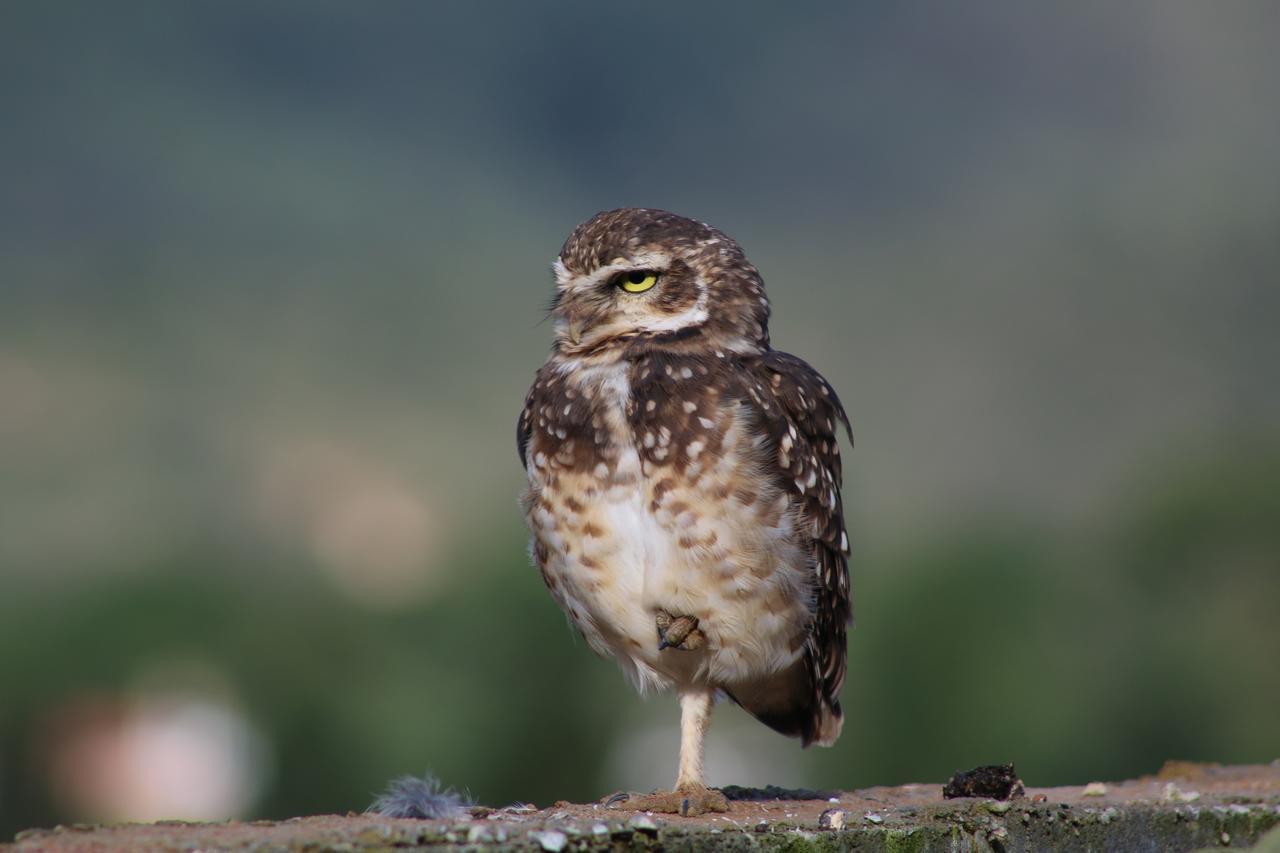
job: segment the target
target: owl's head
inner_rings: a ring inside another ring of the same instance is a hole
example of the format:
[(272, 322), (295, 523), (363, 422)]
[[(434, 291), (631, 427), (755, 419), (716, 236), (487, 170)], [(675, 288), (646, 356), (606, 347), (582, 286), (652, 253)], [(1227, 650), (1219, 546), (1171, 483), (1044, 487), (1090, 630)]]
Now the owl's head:
[(758, 352), (767, 348), (769, 307), (761, 277), (733, 239), (706, 224), (660, 210), (627, 208), (599, 213), (576, 228), (566, 242), (553, 266), (557, 286), (551, 312), (555, 321), (557, 349), (564, 354), (581, 355), (639, 352), (659, 348), (690, 352), (714, 349), (737, 352)]

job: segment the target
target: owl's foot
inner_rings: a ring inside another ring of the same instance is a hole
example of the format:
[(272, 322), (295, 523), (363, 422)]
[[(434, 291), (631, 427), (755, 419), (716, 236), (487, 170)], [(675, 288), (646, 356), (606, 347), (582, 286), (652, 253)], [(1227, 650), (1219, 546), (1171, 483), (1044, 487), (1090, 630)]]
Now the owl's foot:
[(606, 804), (608, 807), (668, 814), (675, 814), (691, 817), (710, 812), (728, 812), (728, 800), (721, 791), (699, 785), (682, 787), (672, 791), (657, 791), (647, 794), (613, 795)]
[(699, 620), (695, 617), (688, 615), (676, 617), (664, 610), (658, 610), (654, 616), (659, 640), (658, 647), (659, 651), (670, 647), (685, 650), (696, 650), (705, 644), (705, 634), (698, 628)]

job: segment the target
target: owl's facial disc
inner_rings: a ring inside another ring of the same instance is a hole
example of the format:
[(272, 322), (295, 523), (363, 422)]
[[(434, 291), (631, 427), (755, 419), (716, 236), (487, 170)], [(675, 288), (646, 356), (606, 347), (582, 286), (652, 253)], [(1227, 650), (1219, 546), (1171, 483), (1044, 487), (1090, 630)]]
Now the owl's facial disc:
[(554, 311), (558, 344), (563, 351), (583, 352), (604, 346), (613, 340), (630, 340), (642, 335), (672, 332), (705, 323), (708, 318), (706, 284), (690, 267), (679, 258), (658, 250), (649, 250), (618, 258), (585, 274), (572, 274), (560, 259), (553, 265), (558, 283)]

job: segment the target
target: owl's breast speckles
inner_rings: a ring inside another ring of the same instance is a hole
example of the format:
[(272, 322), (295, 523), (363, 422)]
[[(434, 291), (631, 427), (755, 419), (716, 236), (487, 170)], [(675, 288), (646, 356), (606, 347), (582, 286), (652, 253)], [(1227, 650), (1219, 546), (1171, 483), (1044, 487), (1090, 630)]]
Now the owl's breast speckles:
[[(729, 680), (747, 671), (770, 671), (787, 664), (798, 654), (812, 607), (810, 560), (800, 547), (790, 498), (761, 473), (764, 437), (756, 435), (754, 418), (721, 360), (651, 355), (607, 369), (543, 371), (525, 410), (529, 480), (525, 511), (534, 537), (533, 553), (549, 589), (596, 650), (618, 658), (638, 683), (661, 684), (667, 679)], [(661, 652), (655, 643), (654, 613), (659, 610), (696, 616), (709, 642), (698, 654)]]
[(668, 467), (687, 479), (696, 480), (714, 465), (722, 453), (728, 416), (718, 372), (704, 359), (646, 356), (638, 361), (633, 369), (633, 405), (628, 415), (631, 431), (647, 474), (651, 476)]
[[(565, 374), (549, 365), (540, 371), (521, 415), (522, 456), (535, 486), (550, 482), (565, 472), (588, 472), (601, 481), (599, 485), (607, 485), (610, 478), (619, 473), (620, 457), (625, 447), (618, 441), (618, 423), (621, 416), (616, 413), (621, 396), (616, 373), (590, 377), (593, 381)], [(634, 475), (625, 472), (621, 478), (625, 480)]]

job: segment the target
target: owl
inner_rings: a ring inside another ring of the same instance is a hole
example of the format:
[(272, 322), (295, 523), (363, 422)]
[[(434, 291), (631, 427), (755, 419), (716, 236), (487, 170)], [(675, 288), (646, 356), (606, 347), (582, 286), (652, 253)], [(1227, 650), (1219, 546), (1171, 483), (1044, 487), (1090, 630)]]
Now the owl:
[(554, 263), (554, 348), (532, 383), (518, 421), (517, 449), (529, 483), (520, 502), (531, 534), (531, 553), (548, 590), (595, 652), (615, 660), (639, 690), (675, 690), (681, 707), (681, 737), (675, 789), (634, 798), (629, 807), (687, 814), (726, 810), (725, 796), (703, 783), (703, 743), (715, 699), (725, 695), (772, 729), (810, 744), (832, 745), (842, 730), (839, 695), (846, 673), (846, 629), (851, 613), (841, 489), (840, 427), (853, 439), (844, 410), (832, 385), (798, 357), (770, 348), (769, 307), (761, 276), (734, 240), (709, 225), (661, 210), (628, 208), (599, 213), (573, 230)]

